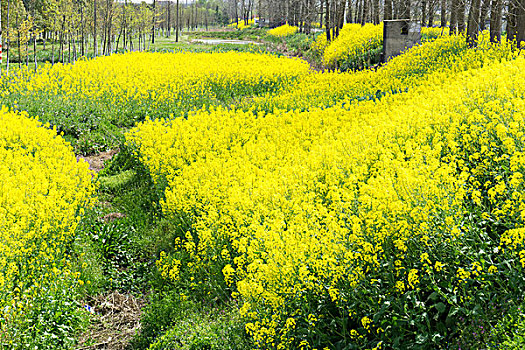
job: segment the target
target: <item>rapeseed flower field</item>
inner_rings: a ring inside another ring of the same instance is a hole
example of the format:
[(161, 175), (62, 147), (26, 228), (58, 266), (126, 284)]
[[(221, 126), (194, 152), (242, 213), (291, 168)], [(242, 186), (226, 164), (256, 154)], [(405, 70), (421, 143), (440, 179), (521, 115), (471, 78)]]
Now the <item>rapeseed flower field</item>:
[(291, 35), (296, 33), (299, 29), (298, 27), (289, 25), (290, 24), (285, 24), (283, 25), (275, 28), (268, 31), (268, 35), (278, 37), (283, 37)]
[(228, 105), (242, 99), (274, 91), (308, 73), (309, 67), (305, 62), (252, 53), (240, 53), (232, 52), (208, 54), (188, 52), (169, 54), (143, 52), (139, 53), (118, 54), (93, 60), (78, 61), (75, 65), (48, 65), (41, 67), (37, 73), (21, 70), (2, 80), (3, 103), (14, 109), (24, 110), (57, 127), (58, 131), (64, 133), (67, 140), (73, 143), (78, 153), (90, 153), (117, 146), (119, 142), (117, 129), (130, 127), (147, 117), (183, 116), (190, 110), (211, 105)]
[[(339, 38), (328, 44), (320, 35), (314, 45), (334, 71), (316, 72), (301, 60), (254, 53), (126, 53), (65, 65), (45, 66), (35, 73), (20, 70), (2, 80), (2, 99), (14, 109), (36, 106), (30, 114), (42, 114), (45, 125), (23, 112), (0, 110), (0, 178), (0, 226), (3, 240), (0, 249), (0, 341), (16, 342), (12, 329), (27, 329), (32, 316), (47, 299), (85, 282), (71, 266), (70, 243), (84, 210), (93, 203), (94, 183), (85, 163), (75, 158), (71, 146), (56, 132), (79, 138), (105, 124), (126, 128), (125, 143), (149, 174), (160, 203), (160, 217), (177, 227), (169, 248), (155, 256), (155, 266), (163, 284), (181, 299), (236, 300), (243, 326), (255, 349), (348, 349), (477, 347), (489, 336), (468, 331), (482, 322), (490, 327), (504, 318), (511, 301), (520, 302), (525, 282), (522, 275), (525, 264), (524, 129), (525, 58), (509, 44), (491, 44), (483, 33), (476, 48), (470, 48), (463, 37), (428, 31), (428, 40), (374, 70), (339, 72), (340, 62), (364, 58), (381, 48), (381, 25), (345, 25)], [(175, 328), (157, 343), (168, 349)], [(95, 111), (112, 110), (104, 117)]]
[[(337, 37), (329, 43), (327, 42), (326, 35), (319, 35), (313, 44), (312, 48), (322, 54), (322, 61), (327, 67), (336, 68), (347, 70), (354, 70), (369, 66), (378, 62), (382, 50), (383, 40), (383, 24), (376, 25), (368, 23), (363, 26), (356, 23), (350, 23), (344, 25)], [(442, 28), (422, 27), (421, 32), (423, 41), (433, 40), (447, 34)]]
[[(28, 348), (36, 338), (43, 336), (34, 325), (39, 314), (58, 306), (48, 304), (54, 300), (58, 304), (72, 302), (63, 292), (83, 282), (71, 265), (68, 247), (72, 240), (82, 212), (91, 205), (94, 188), (87, 162), (77, 161), (70, 146), (52, 129), (31, 118), (25, 113), (11, 112), (2, 107), (0, 114), (0, 284), (0, 342), (9, 348)], [(59, 343), (66, 347), (68, 341), (61, 339)]]
[[(144, 121), (126, 136), (158, 183), (168, 183), (162, 204), (164, 216), (185, 222), (186, 233), (175, 240), (178, 252), (161, 256), (157, 264), (165, 279), (189, 285), (194, 291), (212, 294), (225, 289), (240, 301), (247, 329), (258, 349), (333, 348), (343, 343), (358, 348), (404, 347), (408, 344), (441, 344), (459, 336), (461, 320), (490, 300), (502, 300), (519, 292), (520, 287), (504, 282), (512, 275), (517, 282), (522, 269), (521, 190), (522, 117), (524, 60), (505, 46), (466, 49), (461, 37), (445, 37), (433, 43), (416, 48), (377, 71), (342, 75), (340, 79), (359, 80), (360, 89), (348, 89), (322, 109), (315, 104), (300, 109), (279, 107), (281, 93), (277, 93), (275, 110), (267, 113), (221, 108), (190, 113), (186, 119)], [(292, 102), (304, 93), (302, 85), (288, 91)], [(382, 83), (391, 85), (373, 98), (365, 98)], [(333, 94), (328, 83), (310, 95)], [(505, 283), (506, 297), (494, 287)], [(329, 72), (326, 81), (338, 79)]]

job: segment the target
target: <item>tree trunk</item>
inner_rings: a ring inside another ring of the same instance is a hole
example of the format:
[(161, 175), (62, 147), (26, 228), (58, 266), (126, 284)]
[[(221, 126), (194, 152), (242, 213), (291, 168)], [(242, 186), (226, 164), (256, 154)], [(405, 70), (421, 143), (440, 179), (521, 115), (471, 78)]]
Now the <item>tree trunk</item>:
[(434, 20), (435, 14), (436, 0), (431, 0), (429, 1), (428, 16), (428, 21), (427, 26), (429, 27), (433, 27)]
[(36, 53), (37, 49), (36, 42), (37, 38), (36, 37), (36, 33), (33, 33), (33, 51), (34, 67), (35, 73), (37, 70), (38, 66), (37, 61), (37, 57)]
[(495, 43), (497, 42), (501, 42), (501, 34), (502, 20), (503, 0), (492, 0), (491, 5), (490, 28), (490, 38), (491, 42)]
[(385, 0), (384, 7), (384, 20), (391, 20), (393, 15), (393, 7), (392, 0)]
[(68, 34), (68, 62), (70, 65), (72, 61), (71, 60), (71, 41), (72, 39), (71, 32), (69, 29)]
[(319, 25), (320, 23), (320, 29), (324, 28), (323, 27), (323, 23), (324, 9), (324, 3), (322, 0), (320, 3), (320, 20)]
[(171, 1), (169, 1), (167, 5), (167, 30), (166, 37), (169, 38), (171, 34)]
[(369, 0), (363, 0), (362, 7), (362, 13), (360, 25), (364, 26), (367, 20), (368, 15), (369, 11)]
[(94, 57), (97, 57), (97, 0), (93, 0), (94, 8), (94, 13), (93, 11), (94, 16), (93, 29), (93, 37), (94, 45), (93, 43), (94, 53)]
[(123, 34), (123, 28), (121, 28), (121, 31), (120, 29), (119, 34), (117, 38), (114, 52), (117, 53), (118, 51), (118, 50), (120, 39)]
[(458, 3), (457, 18), (458, 28), (458, 32), (461, 33), (465, 32), (466, 28), (465, 21), (465, 13), (466, 5), (465, 0), (459, 0)]
[(480, 7), (480, 0), (472, 0), (468, 18), (467, 37), (467, 41), (470, 47), (476, 46), (479, 29)]
[[(346, 1), (344, 0), (340, 0), (338, 10), (338, 24), (337, 22), (338, 29), (341, 29), (343, 28), (344, 22), (345, 16), (344, 18), (345, 13)], [(375, 0), (373, 1), (377, 1), (379, 6), (379, 0)], [(339, 30), (338, 31), (338, 36), (339, 34)]]
[(509, 7), (507, 17), (507, 40), (509, 41), (513, 41), (517, 39), (517, 21), (519, 10), (519, 0), (510, 0), (509, 5)]
[(54, 65), (55, 61), (55, 50), (56, 32), (56, 19), (57, 15), (55, 11), (54, 18), (53, 28), (52, 35), (52, 44), (51, 42), (52, 48), (52, 65)]
[(19, 69), (21, 69), (21, 64), (22, 60), (21, 55), (21, 49), (20, 34), (19, 19), (19, 15), (17, 11), (16, 18), (16, 22), (15, 20), (17, 31), (17, 39), (18, 53)]
[(380, 23), (380, 5), (379, 0), (373, 0), (373, 23), (376, 25)]
[(422, 0), (421, 5), (422, 16), (421, 25), (424, 26), (426, 25), (427, 19), (427, 0)]
[(81, 20), (81, 56), (85, 56), (85, 48), (84, 43), (85, 39), (84, 22), (83, 10), (83, 6), (80, 6)]
[(25, 55), (26, 67), (28, 70), (29, 62), (29, 38), (26, 38), (25, 45)]
[(156, 0), (153, 0), (153, 12), (152, 25), (151, 42), (153, 45), (155, 42), (155, 28), (156, 10)]
[(525, 45), (525, 0), (517, 0), (518, 4), (517, 9), (518, 7), (516, 22), (516, 37), (517, 47), (522, 49)]
[(107, 50), (105, 54), (110, 55), (112, 51), (112, 41), (113, 37), (112, 32), (112, 24), (113, 14), (112, 10), (113, 2), (110, 0), (108, 0), (107, 5), (108, 6), (107, 11), (107, 33), (106, 37), (107, 39), (107, 46), (106, 44)]
[(346, 3), (345, 21), (347, 23), (352, 23), (352, 18), (353, 20), (352, 13), (352, 0), (347, 0)]
[(330, 24), (330, 5), (329, 0), (325, 0), (325, 11), (326, 9), (325, 16), (325, 24), (327, 40), (329, 42), (331, 41)]
[(452, 35), (456, 33), (457, 33), (457, 18), (458, 2), (461, 0), (452, 0), (451, 4), (451, 8), (450, 27), (450, 34)]
[(61, 63), (64, 63), (64, 45), (65, 27), (65, 14), (62, 19), (62, 27), (60, 37), (60, 58)]
[(176, 0), (176, 42), (180, 41), (179, 40), (179, 6), (179, 0)]
[(447, 0), (441, 0), (441, 6), (440, 23), (440, 27), (442, 28), (446, 27), (447, 23), (446, 17), (447, 7)]
[(480, 30), (482, 31), (486, 29), (487, 29), (486, 23), (490, 7), (490, 0), (482, 0), (482, 3), (480, 15)]
[(6, 70), (6, 74), (9, 75), (10, 57), (10, 48), (11, 50), (10, 43), (10, 24), (9, 26), (10, 20), (10, 0), (8, 0), (7, 5), (7, 40), (6, 65), (7, 63)]

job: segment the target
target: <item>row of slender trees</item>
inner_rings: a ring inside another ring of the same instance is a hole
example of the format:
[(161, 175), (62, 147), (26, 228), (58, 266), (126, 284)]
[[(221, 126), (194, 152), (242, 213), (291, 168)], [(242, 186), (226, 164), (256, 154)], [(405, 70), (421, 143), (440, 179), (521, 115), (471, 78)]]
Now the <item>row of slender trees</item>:
[(500, 41), (503, 28), (505, 28), (509, 40), (525, 41), (525, 0), (226, 0), (230, 17), (234, 20), (240, 18), (246, 21), (255, 16), (259, 17), (263, 23), (273, 26), (288, 23), (299, 27), (301, 32), (310, 33), (313, 23), (320, 23), (325, 29), (329, 40), (337, 36), (344, 23), (378, 23), (382, 20), (401, 19), (419, 20), (423, 26), (432, 26), (449, 27), (451, 32), (466, 32), (469, 42), (474, 46), (479, 30), (490, 29), (492, 41)]
[(26, 64), (34, 60), (36, 66), (37, 60), (48, 60), (53, 63), (58, 62), (73, 62), (82, 56), (96, 56), (105, 55), (122, 50), (144, 50), (160, 36), (170, 37), (174, 33), (178, 42), (181, 30), (190, 30), (196, 28), (228, 23), (228, 17), (222, 0), (204, 0), (192, 1), (184, 0), (158, 1), (138, 3), (128, 0), (0, 0), (2, 39), (4, 55), (9, 70), (9, 63)]

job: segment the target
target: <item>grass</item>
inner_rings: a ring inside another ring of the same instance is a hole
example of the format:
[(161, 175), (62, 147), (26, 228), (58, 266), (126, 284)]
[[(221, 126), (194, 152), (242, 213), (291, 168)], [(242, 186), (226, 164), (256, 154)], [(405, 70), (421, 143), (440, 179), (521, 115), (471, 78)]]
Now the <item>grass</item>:
[(84, 298), (96, 300), (98, 295), (102, 295), (117, 291), (121, 293), (132, 293), (150, 299), (149, 306), (145, 309), (141, 321), (143, 330), (136, 335), (131, 345), (133, 349), (144, 349), (153, 344), (153, 349), (249, 349), (249, 342), (235, 304), (220, 304), (205, 302), (186, 296), (191, 294), (183, 288), (173, 290), (158, 273), (155, 262), (159, 257), (161, 251), (172, 251), (174, 247), (174, 237), (184, 233), (175, 223), (164, 220), (158, 206), (162, 189), (155, 187), (146, 171), (130, 149), (123, 147), (122, 151), (115, 156), (98, 175), (99, 188), (98, 192), (99, 200), (95, 207), (88, 211), (81, 224), (76, 241), (73, 246), (78, 268), (82, 273), (81, 279), (85, 281), (83, 292)]
[(99, 189), (98, 193), (99, 199), (97, 205), (88, 212), (81, 224), (79, 234), (75, 245), (79, 260), (79, 264), (84, 267), (82, 272), (86, 281), (91, 281), (86, 286), (85, 293), (91, 295), (112, 290), (117, 290), (125, 292), (145, 292), (148, 288), (148, 282), (155, 259), (154, 254), (141, 243), (156, 228), (157, 206), (158, 199), (150, 178), (140, 164), (134, 160), (129, 151), (125, 149), (98, 175)]
[[(261, 29), (239, 30), (232, 30), (228, 28), (219, 28), (219, 30), (224, 29), (224, 31), (207, 31), (201, 28), (201, 30), (193, 31), (184, 30), (180, 32), (179, 41), (177, 43), (174, 30), (168, 38), (159, 32), (155, 39), (155, 43), (151, 44), (151, 38), (147, 34), (146, 51), (190, 51), (195, 52), (193, 46), (190, 42), (192, 39), (205, 38), (227, 39), (250, 40), (258, 40), (265, 37), (265, 30)], [(58, 62), (70, 63), (69, 52), (67, 42), (64, 46), (64, 60), (60, 59), (60, 42), (54, 43), (54, 53), (52, 44), (49, 39), (44, 46), (43, 40), (38, 40), (36, 47), (36, 60), (37, 66), (47, 63)], [(16, 42), (11, 42), (11, 49), (9, 53), (10, 67), (15, 67), (28, 65), (29, 68), (34, 68), (35, 64), (35, 51), (32, 42), (28, 44), (27, 51), (25, 45), (21, 45), (21, 56), (18, 55), (18, 48)], [(85, 52), (85, 56), (89, 58), (93, 57), (94, 52), (92, 38), (86, 39)], [(3, 57), (3, 61), (0, 67), (4, 72), (7, 67), (7, 48), (4, 48)], [(81, 48), (79, 41), (75, 45), (77, 58), (81, 56)], [(138, 39), (133, 39), (134, 51), (137, 51)], [(71, 46), (71, 61), (74, 60), (73, 46)], [(118, 52), (124, 52), (121, 41)], [(102, 44), (99, 37), (99, 56)], [(213, 48), (209, 48), (201, 52), (206, 52), (213, 50)], [(216, 30), (217, 28), (209, 27)]]

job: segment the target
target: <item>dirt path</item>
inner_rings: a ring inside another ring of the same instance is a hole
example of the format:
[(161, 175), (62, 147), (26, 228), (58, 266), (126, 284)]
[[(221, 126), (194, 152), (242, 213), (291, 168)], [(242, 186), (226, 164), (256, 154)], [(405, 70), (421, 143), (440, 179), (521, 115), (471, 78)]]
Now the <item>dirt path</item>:
[(118, 292), (99, 296), (89, 299), (84, 307), (92, 312), (93, 318), (90, 327), (86, 333), (82, 335), (76, 350), (122, 350), (126, 349), (134, 335), (140, 330), (140, 318), (142, 310), (146, 303), (144, 299), (140, 298), (136, 298), (130, 294), (122, 294)]
[(120, 151), (119, 149), (115, 149), (106, 152), (102, 152), (98, 154), (90, 156), (77, 156), (77, 161), (81, 159), (83, 159), (88, 162), (89, 166), (89, 169), (96, 173), (100, 172), (104, 167), (104, 163), (112, 159), (112, 157)]
[[(138, 298), (129, 293), (123, 294), (117, 291), (112, 292), (88, 298), (87, 300), (83, 301), (84, 307), (92, 314), (89, 327), (85, 333), (81, 335), (76, 350), (122, 350), (127, 349), (132, 339), (140, 329), (140, 319), (143, 307), (147, 304), (144, 297)], [(120, 150), (116, 149), (90, 156), (77, 156), (77, 160), (84, 159), (89, 165), (89, 169), (95, 173), (99, 173), (105, 167), (105, 163), (111, 160)], [(119, 219), (126, 216), (121, 213), (111, 213), (99, 219), (107, 222)], [(109, 202), (105, 205), (112, 205)]]

